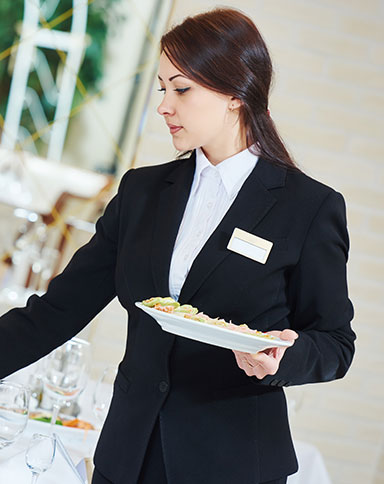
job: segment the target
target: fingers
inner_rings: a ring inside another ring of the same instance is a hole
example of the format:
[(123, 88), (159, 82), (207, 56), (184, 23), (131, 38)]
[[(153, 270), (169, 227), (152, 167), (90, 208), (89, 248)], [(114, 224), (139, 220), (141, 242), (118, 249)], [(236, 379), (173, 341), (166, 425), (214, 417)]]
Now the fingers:
[(276, 359), (275, 356), (269, 356), (263, 352), (261, 353), (253, 354), (236, 351), (234, 350), (236, 361), (240, 369), (241, 369), (245, 372), (247, 376), (255, 376), (260, 379), (268, 374), (272, 375), (276, 373), (280, 359)]
[(296, 332), (290, 329), (286, 329), (282, 331), (281, 330), (279, 337), (281, 338), (279, 339), (295, 341), (299, 336)]
[(289, 329), (285, 329), (281, 331), (277, 330), (268, 331), (267, 334), (270, 334), (284, 340), (289, 340), (293, 341), (297, 339), (299, 337), (298, 333), (293, 330)]
[(253, 361), (253, 366), (255, 369), (255, 374), (258, 378), (262, 378), (267, 375), (273, 375), (277, 372), (282, 355), (280, 353), (278, 348), (273, 348), (274, 351), (268, 353), (262, 352), (255, 354), (249, 354), (249, 360)]
[[(239, 351), (233, 350), (238, 367), (245, 372), (247, 376), (255, 376), (260, 379), (261, 379), (268, 375), (275, 375), (279, 367), (281, 359), (282, 359), (287, 348), (285, 347), (273, 347), (255, 354), (247, 353)], [(295, 331), (288, 329), (281, 331), (270, 331), (269, 334), (279, 337), (281, 339), (294, 342), (299, 336)]]
[(263, 373), (262, 363), (259, 361), (253, 358), (251, 354), (247, 353), (243, 353), (243, 358), (244, 364), (246, 368), (246, 374), (249, 376), (258, 376), (262, 371)]
[(248, 360), (248, 356), (249, 354), (238, 351), (233, 350), (233, 351), (235, 355), (236, 361), (240, 369), (242, 369), (247, 375), (248, 376), (255, 376), (253, 368), (255, 366), (259, 363), (255, 362), (251, 365)]
[(246, 353), (241, 352), (237, 351), (233, 351), (235, 355), (237, 363), (240, 369), (242, 369), (247, 375), (248, 376), (254, 376), (253, 372), (252, 371), (252, 366), (248, 364)]

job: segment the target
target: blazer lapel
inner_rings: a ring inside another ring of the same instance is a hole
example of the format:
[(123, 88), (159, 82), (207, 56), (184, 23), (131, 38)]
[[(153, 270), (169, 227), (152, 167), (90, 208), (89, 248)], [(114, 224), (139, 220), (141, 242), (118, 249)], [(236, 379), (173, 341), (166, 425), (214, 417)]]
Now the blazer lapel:
[(180, 294), (180, 300), (184, 303), (188, 302), (219, 263), (232, 252), (226, 248), (235, 227), (251, 232), (266, 215), (276, 202), (275, 197), (269, 192), (273, 188), (285, 186), (286, 169), (274, 165), (260, 157), (254, 169), (242, 187), (237, 197), (226, 214), (204, 246), (194, 261)]
[(178, 231), (185, 209), (189, 196), (195, 169), (195, 151), (189, 159), (182, 161), (168, 176), (163, 183), (163, 188), (160, 193), (158, 205), (156, 210), (151, 255), (153, 276), (157, 292), (156, 294), (160, 296), (169, 296), (169, 272), (172, 254)]

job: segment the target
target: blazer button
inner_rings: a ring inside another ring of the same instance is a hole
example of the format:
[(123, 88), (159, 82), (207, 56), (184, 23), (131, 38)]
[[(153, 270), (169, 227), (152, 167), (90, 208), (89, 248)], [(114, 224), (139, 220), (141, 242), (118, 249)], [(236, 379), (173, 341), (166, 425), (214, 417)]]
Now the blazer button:
[(159, 388), (160, 392), (164, 393), (168, 391), (169, 387), (169, 384), (165, 381), (161, 381), (159, 384)]

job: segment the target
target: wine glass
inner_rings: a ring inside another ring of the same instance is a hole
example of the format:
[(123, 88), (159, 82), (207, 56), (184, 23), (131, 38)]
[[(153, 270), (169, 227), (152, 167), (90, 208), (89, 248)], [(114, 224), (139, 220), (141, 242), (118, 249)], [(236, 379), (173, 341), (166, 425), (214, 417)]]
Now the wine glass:
[(90, 356), (90, 343), (84, 340), (77, 338), (73, 338), (49, 354), (45, 359), (44, 386), (44, 392), (50, 397), (53, 402), (53, 409), (51, 419), (51, 433), (56, 422), (61, 407), (67, 402), (76, 399), (85, 388), (87, 377), (87, 372)]
[(40, 474), (48, 470), (51, 466), (54, 460), (56, 448), (56, 440), (54, 436), (35, 433), (32, 437), (25, 455), (26, 463), (32, 474), (32, 479), (31, 484), (35, 484)]
[(19, 384), (9, 381), (0, 380), (0, 449), (1, 449), (13, 443), (25, 429), (28, 421), (29, 395), (29, 389)]
[(93, 396), (93, 411), (100, 423), (103, 423), (105, 420), (108, 412), (112, 397), (113, 391), (113, 383), (115, 379), (117, 374), (117, 370), (116, 366), (110, 366), (106, 367), (96, 385), (95, 390)]

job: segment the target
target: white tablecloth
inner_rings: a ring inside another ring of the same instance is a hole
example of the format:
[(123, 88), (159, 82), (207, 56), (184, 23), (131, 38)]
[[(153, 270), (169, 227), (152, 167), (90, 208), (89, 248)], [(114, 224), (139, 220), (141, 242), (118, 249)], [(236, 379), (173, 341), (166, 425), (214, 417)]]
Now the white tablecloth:
[[(0, 484), (28, 484), (31, 479), (31, 472), (27, 467), (25, 461), (25, 452), (33, 433), (48, 433), (49, 428), (48, 424), (30, 420), (24, 433), (14, 444), (0, 451)], [(84, 457), (92, 457), (99, 435), (99, 431), (86, 431), (58, 426), (56, 426), (55, 431), (59, 436), (76, 466)], [(51, 468), (39, 477), (38, 484), (79, 484), (79, 481), (57, 448), (54, 462)]]
[[(47, 433), (48, 424), (30, 420), (25, 432), (17, 442), (8, 448), (0, 450), (0, 484), (29, 484), (30, 473), (25, 463), (25, 451), (32, 434), (36, 432)], [(314, 445), (296, 440), (294, 443), (299, 463), (299, 471), (288, 478), (288, 484), (332, 484), (319, 450)], [(56, 426), (55, 429), (68, 451), (76, 466), (84, 457), (92, 457), (99, 437), (99, 431), (86, 431), (64, 427)], [(38, 484), (79, 484), (79, 482), (60, 454), (58, 452), (53, 467), (39, 478)], [(81, 396), (79, 402), (82, 408), (80, 418), (96, 423), (92, 412), (91, 398), (95, 384), (91, 381), (86, 390)], [(33, 364), (31, 366), (12, 375), (10, 379), (26, 384), (28, 374), (33, 370)]]
[[(28, 425), (26, 432), (18, 442), (6, 449), (0, 450), (0, 484), (26, 484), (30, 482), (31, 474), (25, 463), (25, 451), (33, 432), (46, 432), (47, 424), (31, 421)], [(300, 468), (299, 472), (288, 478), (288, 484), (332, 484), (320, 453), (313, 445), (296, 440), (295, 444)], [(59, 434), (76, 466), (81, 461), (82, 457), (88, 457), (92, 456), (99, 434), (96, 430), (86, 433), (75, 429), (59, 429)], [(79, 484), (78, 480), (60, 453), (57, 451), (53, 467), (39, 477), (39, 484)]]
[(299, 441), (294, 442), (299, 464), (299, 471), (288, 478), (288, 484), (332, 484), (324, 463), (322, 456), (317, 448), (311, 444)]

